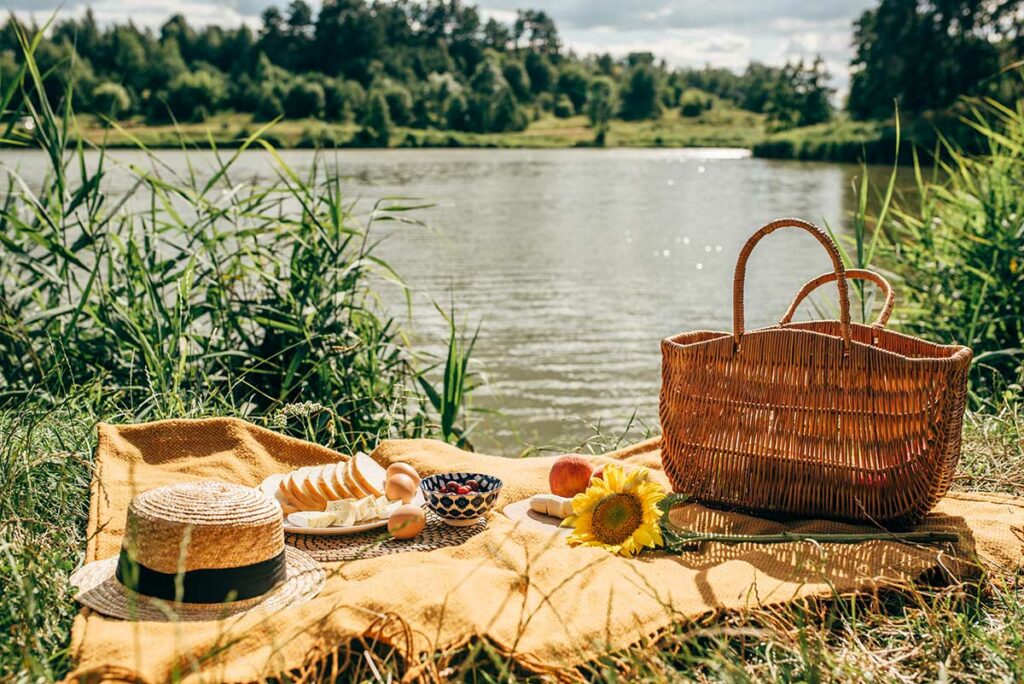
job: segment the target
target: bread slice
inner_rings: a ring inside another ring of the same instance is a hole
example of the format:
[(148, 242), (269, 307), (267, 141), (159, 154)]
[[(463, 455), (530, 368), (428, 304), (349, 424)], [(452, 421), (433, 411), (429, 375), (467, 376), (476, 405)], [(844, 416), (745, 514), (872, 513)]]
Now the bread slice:
[(285, 478), (284, 483), (289, 497), (303, 510), (311, 511), (316, 510), (323, 510), (320, 500), (321, 497), (310, 497), (306, 492), (303, 486), (303, 482), (311, 468), (309, 467), (302, 467), (291, 473)]
[(355, 475), (356, 466), (355, 463), (355, 457), (346, 464), (344, 476), (344, 482), (347, 490), (353, 498), (358, 499), (366, 497), (369, 493), (364, 491), (360, 485)]
[(358, 452), (350, 462), (350, 469), (354, 471), (354, 478), (359, 486), (366, 494), (375, 498), (383, 495), (383, 491), (386, 478), (386, 470), (365, 453)]
[(334, 489), (332, 485), (333, 481), (333, 472), (336, 466), (335, 462), (334, 463), (318, 466), (312, 479), (314, 485), (319, 494), (323, 496), (328, 501), (336, 500), (342, 497)]
[(345, 480), (350, 461), (344, 461), (337, 464), (333, 472), (333, 488), (335, 492), (339, 494), (341, 499), (352, 499), (357, 498), (356, 493), (350, 490)]
[(283, 512), (286, 516), (291, 513), (297, 512), (301, 510), (280, 488), (275, 493), (275, 498), (281, 507)]
[(317, 479), (322, 467), (318, 466), (313, 466), (305, 469), (304, 473), (296, 479), (301, 491), (305, 498), (315, 504), (314, 508), (307, 510), (322, 511), (326, 508), (327, 497), (323, 496), (319, 491), (316, 484)]
[(297, 506), (291, 496), (287, 485), (288, 475), (286, 474), (281, 477), (278, 483), (277, 491), (275, 493), (275, 498), (283, 505), (286, 503), (291, 506)]

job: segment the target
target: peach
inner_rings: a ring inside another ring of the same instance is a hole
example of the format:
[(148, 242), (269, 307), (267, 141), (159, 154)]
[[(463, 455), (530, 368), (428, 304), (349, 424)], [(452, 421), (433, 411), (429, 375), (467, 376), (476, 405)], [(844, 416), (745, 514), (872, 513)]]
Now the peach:
[(586, 490), (594, 473), (593, 465), (585, 458), (578, 455), (570, 454), (559, 457), (552, 466), (549, 477), (550, 490), (554, 494), (565, 497), (571, 497)]

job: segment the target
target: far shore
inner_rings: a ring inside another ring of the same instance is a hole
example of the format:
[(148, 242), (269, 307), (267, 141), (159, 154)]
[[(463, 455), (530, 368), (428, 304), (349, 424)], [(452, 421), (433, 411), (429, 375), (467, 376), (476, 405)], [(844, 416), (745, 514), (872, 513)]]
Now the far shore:
[[(612, 120), (605, 137), (603, 148), (745, 148), (758, 157), (846, 162), (891, 162), (895, 146), (884, 124), (840, 121), (773, 134), (766, 129), (765, 116), (732, 108), (719, 108), (694, 117), (684, 117), (672, 110), (656, 120), (638, 121)], [(201, 122), (158, 125), (148, 125), (141, 120), (124, 121), (104, 127), (96, 118), (83, 115), (69, 133), (73, 139), (110, 148), (183, 149), (237, 148), (268, 123), (256, 121), (248, 114), (222, 113)], [(391, 131), (389, 148), (509, 148), (544, 149), (597, 147), (594, 130), (584, 115), (562, 118), (547, 115), (530, 123), (526, 131), (503, 133), (469, 133), (457, 131), (396, 127)], [(316, 119), (290, 119), (276, 122), (262, 134), (262, 138), (279, 149), (364, 148), (358, 124), (351, 122), (327, 122)]]

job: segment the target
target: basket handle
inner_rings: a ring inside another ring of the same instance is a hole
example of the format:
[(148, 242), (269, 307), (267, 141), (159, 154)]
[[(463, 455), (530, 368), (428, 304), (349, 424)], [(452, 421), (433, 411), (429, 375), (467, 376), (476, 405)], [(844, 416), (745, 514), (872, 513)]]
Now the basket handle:
[(734, 345), (738, 350), (744, 330), (744, 291), (746, 264), (753, 249), (762, 238), (782, 228), (791, 227), (802, 229), (814, 236), (830, 255), (834, 269), (834, 275), (839, 291), (840, 315), (844, 348), (848, 353), (851, 343), (849, 295), (845, 269), (837, 247), (830, 236), (812, 223), (794, 218), (783, 218), (768, 223), (755, 232), (747, 241), (741, 250), (737, 261), (734, 279), (733, 308)]
[[(845, 271), (846, 278), (870, 281), (876, 285), (883, 294), (884, 300), (882, 308), (872, 327), (883, 328), (887, 324), (894, 307), (894, 294), (890, 283), (882, 276), (876, 272), (864, 269), (850, 269)], [(833, 272), (826, 272), (805, 283), (793, 300), (784, 316), (780, 320), (779, 326), (783, 326), (791, 322), (800, 303), (813, 291), (822, 285), (836, 280), (837, 275)]]

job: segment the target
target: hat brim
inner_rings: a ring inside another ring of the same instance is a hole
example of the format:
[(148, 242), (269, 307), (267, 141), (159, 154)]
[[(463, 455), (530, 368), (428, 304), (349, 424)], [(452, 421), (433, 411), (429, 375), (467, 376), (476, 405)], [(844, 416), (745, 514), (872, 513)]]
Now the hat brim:
[(118, 556), (87, 564), (71, 575), (71, 582), (79, 590), (74, 598), (82, 604), (107, 616), (128, 620), (169, 622), (182, 621), (208, 621), (226, 618), (259, 609), (274, 610), (305, 602), (319, 594), (327, 577), (320, 564), (307, 554), (287, 545), (285, 549), (286, 580), (262, 596), (239, 601), (210, 604), (170, 602), (138, 594), (122, 585), (115, 577)]

